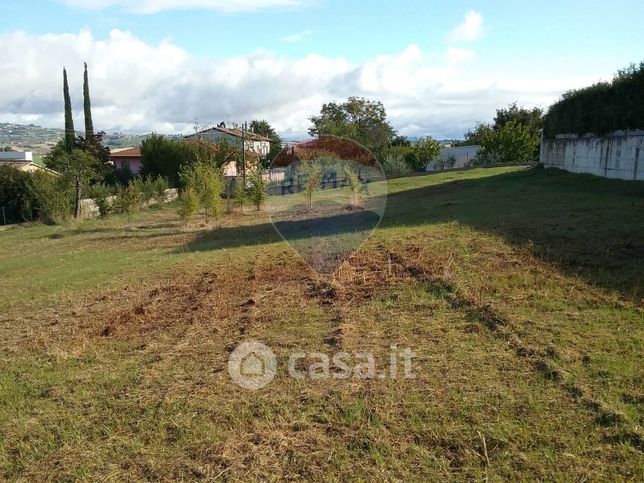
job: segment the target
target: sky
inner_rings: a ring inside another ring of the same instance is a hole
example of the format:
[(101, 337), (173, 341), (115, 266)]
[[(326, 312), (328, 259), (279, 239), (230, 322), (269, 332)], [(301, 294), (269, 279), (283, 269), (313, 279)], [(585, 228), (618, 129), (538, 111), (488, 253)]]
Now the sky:
[(383, 102), (393, 128), (403, 135), (460, 138), (477, 123), (492, 120), (496, 109), (511, 103), (546, 108), (567, 90), (610, 79), (617, 70), (644, 60), (643, 0), (615, 0), (609, 3), (592, 0), (529, 1), (455, 0), (0, 0), (0, 122), (28, 123), (63, 128), (62, 67), (67, 67), (77, 129), (82, 127), (82, 88), (83, 62), (88, 62), (94, 126), (103, 131), (185, 133), (220, 122), (233, 123), (265, 118), (287, 139), (305, 138), (310, 116), (318, 114), (323, 103), (358, 96)]

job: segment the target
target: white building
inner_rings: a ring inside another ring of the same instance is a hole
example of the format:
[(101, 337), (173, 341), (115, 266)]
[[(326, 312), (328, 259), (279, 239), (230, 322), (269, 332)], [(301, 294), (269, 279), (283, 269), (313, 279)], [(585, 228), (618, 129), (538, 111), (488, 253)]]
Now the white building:
[(11, 151), (7, 152), (0, 152), (0, 162), (33, 162), (33, 155), (31, 151), (21, 152), (15, 152)]
[(25, 172), (33, 173), (34, 172), (45, 172), (54, 175), (58, 175), (58, 173), (33, 161), (33, 155), (31, 151), (24, 152), (0, 152), (0, 166), (6, 166)]
[(268, 156), (270, 149), (270, 139), (266, 137), (256, 134), (250, 131), (246, 131), (242, 133), (242, 129), (234, 129), (223, 127), (213, 127), (184, 137), (184, 139), (191, 140), (201, 140), (210, 142), (214, 144), (219, 144), (223, 138), (233, 146), (240, 147), (244, 139), (244, 147), (247, 152), (251, 152), (262, 158)]

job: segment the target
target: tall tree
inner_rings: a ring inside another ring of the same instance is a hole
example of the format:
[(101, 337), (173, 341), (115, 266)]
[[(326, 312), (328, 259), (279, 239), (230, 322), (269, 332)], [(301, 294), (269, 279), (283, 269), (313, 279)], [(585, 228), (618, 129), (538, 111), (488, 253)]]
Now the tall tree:
[[(517, 103), (511, 103), (507, 108), (497, 109), (493, 123), (481, 123), (465, 134), (465, 141), (459, 145), (480, 145), (484, 147), (479, 157), (479, 161), (485, 158), (485, 163), (517, 161), (515, 162), (523, 162), (538, 160), (541, 134), (544, 122), (543, 111), (539, 108), (530, 109), (518, 106)], [(533, 152), (528, 156), (524, 156), (526, 146), (532, 146)], [(517, 144), (516, 149), (510, 147), (510, 139), (514, 139)]]
[(419, 139), (409, 150), (409, 151), (405, 158), (410, 167), (417, 170), (419, 169), (424, 170), (428, 163), (439, 158), (441, 147), (440, 143), (431, 137), (427, 136)]
[(157, 134), (151, 134), (147, 139), (142, 142), (141, 147), (142, 174), (145, 176), (162, 176), (168, 179), (173, 188), (179, 186), (181, 182), (179, 174), (184, 166), (196, 163), (198, 158), (197, 153), (203, 148), (205, 152), (206, 147), (205, 143), (196, 147), (190, 143), (177, 140)]
[(66, 69), (64, 67), (63, 72), (63, 84), (64, 106), (65, 130), (65, 148), (70, 154), (74, 147), (75, 130), (73, 122), (71, 100), (70, 96)]
[(79, 218), (80, 214), (81, 193), (84, 186), (88, 184), (91, 177), (95, 175), (94, 169), (96, 165), (96, 160), (89, 154), (83, 151), (77, 149), (73, 149), (69, 156), (67, 168), (63, 174), (64, 177), (68, 177), (72, 180), (75, 192), (74, 213), (74, 218)]
[(311, 136), (333, 135), (353, 139), (369, 149), (376, 152), (390, 143), (395, 136), (395, 132), (387, 120), (385, 108), (381, 102), (368, 100), (363, 98), (350, 97), (347, 101), (341, 104), (333, 102), (323, 105), (319, 116), (314, 116), (309, 119), (314, 125), (308, 130)]
[(105, 133), (101, 131), (88, 138), (84, 138), (83, 136), (77, 136), (74, 143), (75, 148), (79, 149), (88, 153), (98, 161), (96, 172), (102, 178), (114, 169), (109, 163), (110, 159), (110, 149), (104, 145), (103, 140)]
[(467, 146), (468, 145), (483, 145), (484, 140), (488, 139), (490, 135), (494, 132), (494, 128), (492, 124), (488, 123), (479, 123), (473, 130), (469, 130), (465, 135), (465, 140), (459, 144)]
[(493, 128), (498, 131), (508, 123), (513, 122), (524, 126), (536, 137), (539, 139), (543, 125), (543, 111), (537, 107), (530, 109), (518, 106), (516, 102), (514, 102), (504, 109), (497, 109)]
[(515, 120), (510, 120), (497, 129), (486, 127), (479, 130), (481, 149), (476, 158), (475, 164), (482, 164), (487, 165), (510, 162), (523, 163), (534, 162), (536, 149), (539, 143), (539, 139), (531, 130), (531, 126), (519, 122)]
[(84, 106), (85, 130), (85, 138), (88, 142), (92, 143), (94, 136), (94, 131), (91, 110), (91, 106), (89, 88), (88, 76), (87, 63), (84, 63), (84, 82), (83, 86)]
[(80, 214), (80, 201), (83, 188), (89, 186), (93, 180), (101, 179), (98, 171), (102, 167), (100, 162), (89, 153), (80, 149), (73, 147), (71, 151), (67, 151), (65, 144), (60, 141), (43, 160), (46, 166), (62, 174), (61, 178), (61, 183), (66, 189), (71, 188), (75, 191), (74, 216), (76, 219)]
[[(82, 136), (75, 136), (73, 143), (73, 150), (80, 150), (85, 152), (95, 160), (95, 164), (93, 167), (93, 175), (92, 182), (101, 182), (106, 175), (115, 169), (109, 164), (110, 154), (110, 150), (103, 144), (102, 140), (104, 133), (100, 132), (94, 135), (94, 142), (89, 142)], [(51, 169), (60, 172), (66, 172), (70, 153), (67, 147), (65, 138), (54, 145), (49, 152), (43, 159), (45, 165)]]

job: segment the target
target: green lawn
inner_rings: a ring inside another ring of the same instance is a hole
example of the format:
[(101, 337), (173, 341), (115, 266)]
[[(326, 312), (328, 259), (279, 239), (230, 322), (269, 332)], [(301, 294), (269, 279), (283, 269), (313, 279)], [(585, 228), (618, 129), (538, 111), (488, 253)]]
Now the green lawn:
[[(333, 275), (317, 276), (275, 231), (265, 211), (227, 214), (215, 227), (183, 227), (172, 205), (140, 212), (129, 226), (122, 216), (61, 226), (33, 226), (0, 232), (0, 478), (14, 480), (232, 479), (431, 480), (446, 479), (643, 480), (642, 440), (644, 371), (643, 366), (644, 183), (617, 181), (556, 171), (512, 167), (460, 171), (390, 180), (385, 216), (370, 239)], [(413, 349), (415, 379), (292, 379), (285, 370), (286, 361), (293, 351), (370, 352), (386, 362), (392, 344)], [(278, 359), (278, 377), (262, 390), (249, 391), (232, 384), (227, 369), (228, 354), (240, 341), (258, 339), (272, 348)]]

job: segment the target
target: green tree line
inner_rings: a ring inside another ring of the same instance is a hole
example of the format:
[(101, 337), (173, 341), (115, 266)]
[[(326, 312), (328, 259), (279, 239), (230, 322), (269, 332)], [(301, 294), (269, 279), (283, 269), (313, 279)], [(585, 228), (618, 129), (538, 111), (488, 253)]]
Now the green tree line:
[(619, 71), (610, 82), (600, 82), (588, 87), (566, 92), (561, 99), (550, 107), (544, 119), (544, 132), (546, 137), (552, 138), (559, 134), (571, 134), (584, 135), (589, 133), (602, 136), (618, 130), (631, 130), (644, 129), (644, 61), (638, 65), (633, 64), (627, 68)]

